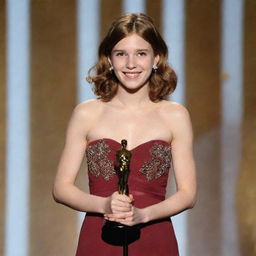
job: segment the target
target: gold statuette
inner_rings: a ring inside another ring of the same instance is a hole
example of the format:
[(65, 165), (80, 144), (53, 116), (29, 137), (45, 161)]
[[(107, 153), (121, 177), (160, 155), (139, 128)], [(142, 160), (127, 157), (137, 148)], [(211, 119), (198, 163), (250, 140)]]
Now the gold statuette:
[(119, 194), (122, 194), (129, 195), (128, 181), (128, 177), (130, 172), (129, 166), (130, 166), (131, 155), (132, 156), (131, 152), (126, 149), (127, 145), (127, 141), (126, 140), (122, 140), (121, 143), (121, 149), (116, 151), (116, 157), (117, 163), (116, 170), (118, 177), (119, 180), (118, 185), (118, 190)]
[[(139, 239), (140, 235), (140, 230), (138, 226), (127, 226), (117, 222), (113, 221), (109, 221), (107, 220), (104, 225), (102, 229), (102, 240), (109, 244), (123, 246), (123, 255), (128, 255), (128, 245)], [(129, 196), (128, 182), (128, 178), (130, 171), (130, 163), (132, 154), (127, 148), (127, 141), (122, 139), (121, 144), (121, 149), (116, 151), (116, 161), (115, 168), (118, 178), (118, 190), (119, 194), (123, 194)]]

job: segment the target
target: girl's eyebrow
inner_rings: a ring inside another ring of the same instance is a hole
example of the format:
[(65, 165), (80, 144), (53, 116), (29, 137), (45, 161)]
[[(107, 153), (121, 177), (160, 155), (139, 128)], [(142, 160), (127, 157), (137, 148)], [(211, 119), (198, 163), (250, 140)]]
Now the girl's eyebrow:
[(149, 51), (149, 49), (138, 49), (135, 51)]
[(113, 52), (118, 52), (123, 51), (125, 50), (117, 49), (112, 51)]
[[(120, 49), (116, 49), (111, 52), (118, 52), (123, 51), (121, 52), (126, 52), (126, 50)], [(149, 49), (136, 49), (136, 51), (149, 51)]]

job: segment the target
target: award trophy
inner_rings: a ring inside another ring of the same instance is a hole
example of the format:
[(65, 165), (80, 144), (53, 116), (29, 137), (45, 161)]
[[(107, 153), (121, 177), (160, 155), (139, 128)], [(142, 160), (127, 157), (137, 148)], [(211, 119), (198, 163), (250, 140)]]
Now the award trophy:
[(126, 140), (122, 140), (121, 143), (121, 149), (116, 152), (116, 159), (118, 164), (115, 168), (119, 179), (118, 186), (118, 190), (119, 194), (124, 194), (128, 196), (129, 196), (128, 179), (129, 174), (130, 170), (129, 168), (131, 157), (131, 152), (126, 149), (127, 145), (127, 141)]
[[(109, 244), (123, 246), (123, 255), (128, 255), (128, 245), (133, 242), (137, 240), (140, 236), (140, 231), (138, 227), (134, 226), (130, 227), (117, 222), (107, 220), (104, 225), (102, 229), (102, 239)], [(121, 149), (116, 151), (116, 163), (115, 168), (118, 178), (118, 190), (119, 194), (124, 194), (129, 196), (128, 179), (130, 170), (129, 167), (132, 155), (131, 152), (126, 149), (127, 145), (127, 141), (122, 139), (121, 144)]]

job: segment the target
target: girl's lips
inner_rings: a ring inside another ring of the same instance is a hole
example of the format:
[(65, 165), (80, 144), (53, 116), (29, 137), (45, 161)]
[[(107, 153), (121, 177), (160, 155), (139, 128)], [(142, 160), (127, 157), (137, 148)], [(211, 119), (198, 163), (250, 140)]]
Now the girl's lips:
[(123, 72), (125, 76), (131, 79), (137, 78), (140, 74), (142, 72)]

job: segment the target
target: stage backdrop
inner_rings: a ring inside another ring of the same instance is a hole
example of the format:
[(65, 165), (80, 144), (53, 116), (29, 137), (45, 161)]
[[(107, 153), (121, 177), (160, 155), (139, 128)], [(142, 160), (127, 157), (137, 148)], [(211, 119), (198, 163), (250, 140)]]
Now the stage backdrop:
[[(255, 74), (256, 66), (256, 0), (193, 0), (189, 1), (181, 0), (100, 0), (0, 0), (0, 170), (0, 255), (11, 256), (67, 256), (74, 255), (81, 221), (84, 215), (54, 202), (51, 193), (56, 168), (64, 143), (66, 127), (73, 108), (80, 102), (94, 97), (85, 79), (88, 70), (96, 61), (98, 44), (113, 19), (126, 12), (144, 12), (151, 15), (166, 40), (170, 50), (169, 61), (178, 74), (178, 88), (170, 99), (186, 105), (191, 114), (195, 136), (195, 155), (198, 173), (198, 200), (194, 209), (173, 218), (180, 248), (181, 256), (256, 256), (256, 188), (255, 184), (256, 148), (256, 78)], [(76, 183), (87, 192), (86, 164), (83, 164)], [(175, 189), (170, 187), (169, 194)]]

